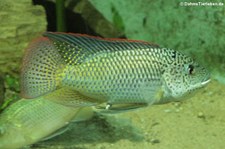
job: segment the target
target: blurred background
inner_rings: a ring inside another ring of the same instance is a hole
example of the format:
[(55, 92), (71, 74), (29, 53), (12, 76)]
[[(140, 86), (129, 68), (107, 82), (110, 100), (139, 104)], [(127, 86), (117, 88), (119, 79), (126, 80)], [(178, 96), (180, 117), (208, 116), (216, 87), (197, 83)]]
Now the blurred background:
[(13, 0), (0, 0), (0, 112), (9, 105), (19, 99), (19, 78), (20, 66), (24, 50), (30, 41), (41, 36), (43, 32), (50, 31), (73, 32), (111, 38), (126, 38), (130, 39), (143, 40), (159, 44), (163, 47), (171, 48), (190, 55), (200, 63), (210, 70), (212, 74), (212, 78), (221, 84), (223, 92), (225, 81), (225, 11), (224, 1), (220, 0), (212, 1), (224, 4), (221, 6), (183, 6), (182, 0), (172, 0), (168, 1), (162, 0), (82, 0), (21, 0), (17, 2)]

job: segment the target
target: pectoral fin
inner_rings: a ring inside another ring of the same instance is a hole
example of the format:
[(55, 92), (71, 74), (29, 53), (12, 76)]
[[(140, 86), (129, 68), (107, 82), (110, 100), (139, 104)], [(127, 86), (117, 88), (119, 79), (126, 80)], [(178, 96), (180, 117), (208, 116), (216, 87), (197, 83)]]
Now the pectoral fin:
[(162, 87), (162, 83), (161, 85), (160, 80), (156, 80), (154, 81), (143, 83), (143, 84), (140, 89), (142, 95), (144, 99), (144, 101), (150, 105), (156, 103), (160, 100), (161, 100), (164, 94), (163, 88)]

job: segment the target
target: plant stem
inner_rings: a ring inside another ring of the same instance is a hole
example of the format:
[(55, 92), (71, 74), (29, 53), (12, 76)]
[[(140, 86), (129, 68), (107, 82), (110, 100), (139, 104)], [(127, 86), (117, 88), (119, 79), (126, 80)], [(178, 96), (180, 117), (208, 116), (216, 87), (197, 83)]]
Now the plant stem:
[(56, 17), (57, 25), (56, 23), (57, 29), (57, 31), (60, 32), (66, 32), (66, 28), (65, 17), (65, 13), (64, 0), (56, 0)]

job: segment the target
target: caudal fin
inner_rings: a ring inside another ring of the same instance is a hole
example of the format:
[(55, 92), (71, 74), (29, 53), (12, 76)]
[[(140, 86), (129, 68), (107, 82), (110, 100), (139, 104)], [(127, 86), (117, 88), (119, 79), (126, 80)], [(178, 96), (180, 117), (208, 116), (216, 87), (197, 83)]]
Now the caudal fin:
[(53, 44), (48, 38), (42, 37), (32, 42), (28, 47), (25, 52), (25, 54), (23, 60), (21, 72), (21, 93), (22, 97), (27, 98), (34, 98), (48, 93), (56, 89), (60, 82), (60, 78), (59, 74), (60, 68), (60, 64), (62, 63), (62, 59), (61, 57), (57, 52)]

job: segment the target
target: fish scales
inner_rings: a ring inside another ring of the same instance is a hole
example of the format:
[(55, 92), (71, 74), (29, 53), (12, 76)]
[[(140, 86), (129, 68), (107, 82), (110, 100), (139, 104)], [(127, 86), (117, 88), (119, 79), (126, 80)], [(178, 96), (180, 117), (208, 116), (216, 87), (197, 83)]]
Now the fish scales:
[[(141, 91), (138, 90), (144, 81), (149, 81), (153, 78), (160, 80), (159, 75), (160, 77), (160, 66), (157, 65), (157, 63), (152, 63), (149, 65), (145, 65), (147, 61), (151, 61), (150, 57), (148, 58), (144, 55), (140, 55), (138, 50), (133, 52), (127, 51), (118, 51), (114, 53), (109, 52), (105, 54), (101, 54), (101, 56), (96, 56), (88, 61), (76, 66), (69, 66), (65, 69), (63, 73), (68, 75), (64, 78), (62, 82), (63, 86), (68, 86), (72, 85), (72, 87), (82, 93), (84, 91), (94, 95), (99, 94), (103, 94), (115, 102), (121, 102), (114, 100), (121, 99), (127, 99), (127, 101), (134, 100), (142, 98)], [(131, 59), (130, 57), (131, 53), (133, 55)], [(123, 81), (123, 83), (118, 83)], [(104, 90), (100, 89), (104, 88)]]
[[(60, 88), (66, 88), (72, 92), (75, 91), (79, 94), (93, 101), (101, 103), (106, 102), (110, 104), (143, 103), (150, 104), (176, 100), (185, 95), (190, 93), (194, 90), (200, 88), (210, 81), (209, 72), (189, 57), (172, 49), (162, 48), (157, 45), (142, 41), (121, 40), (117, 39), (111, 40), (76, 34), (56, 33), (49, 32), (44, 34), (45, 38), (45, 43), (36, 41), (29, 46), (25, 56), (21, 75), (22, 95), (28, 98), (32, 98), (47, 94)], [(42, 49), (47, 49), (54, 56), (52, 56)], [(36, 73), (44, 77), (35, 77)], [(40, 56), (44, 55), (45, 60)], [(33, 68), (35, 64), (36, 69)], [(34, 57), (34, 59), (29, 58)]]

